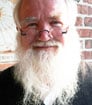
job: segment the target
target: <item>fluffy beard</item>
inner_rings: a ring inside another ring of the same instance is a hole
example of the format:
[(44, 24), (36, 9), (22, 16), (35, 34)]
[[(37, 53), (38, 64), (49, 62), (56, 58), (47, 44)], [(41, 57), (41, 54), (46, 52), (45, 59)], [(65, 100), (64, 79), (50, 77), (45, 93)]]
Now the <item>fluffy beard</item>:
[[(54, 41), (52, 42), (48, 42), (48, 46), (50, 44), (54, 44), (58, 45), (59, 48), (56, 54), (52, 52), (43, 51), (39, 52), (36, 52), (31, 48), (25, 52), (21, 49), (21, 45), (19, 48), (18, 46), (17, 55), (20, 60), (19, 59), (19, 64), (16, 68), (15, 77), (16, 77), (18, 81), (22, 82), (25, 92), (24, 100), (23, 100), (25, 105), (28, 103), (26, 102), (30, 102), (30, 98), (33, 93), (34, 95), (34, 96), (32, 100), (34, 101), (36, 105), (38, 105), (40, 99), (43, 100), (46, 105), (52, 105), (54, 101), (55, 101), (57, 97), (59, 101), (63, 105), (68, 105), (69, 100), (73, 97), (77, 90), (78, 74), (78, 66), (80, 61), (79, 50), (79, 42), (75, 46), (76, 41), (75, 40), (73, 44), (68, 38), (67, 42), (69, 42), (68, 45), (72, 47), (67, 47), (67, 44), (65, 45), (66, 47), (62, 48), (60, 43)], [(35, 42), (35, 46), (37, 44), (40, 44)], [(74, 39), (73, 37), (72, 41)], [(44, 43), (40, 43), (41, 44), (43, 44)], [(75, 54), (74, 52), (75, 50)]]

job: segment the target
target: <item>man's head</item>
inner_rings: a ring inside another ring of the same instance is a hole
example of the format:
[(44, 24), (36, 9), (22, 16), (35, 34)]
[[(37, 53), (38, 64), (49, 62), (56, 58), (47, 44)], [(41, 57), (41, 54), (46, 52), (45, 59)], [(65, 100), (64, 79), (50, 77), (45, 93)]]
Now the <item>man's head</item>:
[(76, 31), (75, 30), (74, 25), (76, 18), (76, 6), (73, 0), (23, 0), (19, 0), (19, 2), (15, 9), (14, 14), (14, 16), (18, 31), (18, 35), (17, 37), (18, 41), (17, 50), (17, 54), (19, 61), (19, 65), (17, 66), (17, 70), (15, 74), (16, 74), (18, 79), (23, 83), (25, 90), (25, 97), (32, 93), (33, 91), (34, 95), (36, 90), (36, 95), (42, 100), (46, 103), (52, 104), (57, 97), (59, 98), (65, 94), (62, 93), (66, 92), (66, 97), (63, 102), (63, 98), (60, 99), (62, 103), (66, 102), (66, 100), (70, 98), (74, 95), (77, 85), (77, 80), (78, 66), (80, 59), (80, 53), (79, 38)]

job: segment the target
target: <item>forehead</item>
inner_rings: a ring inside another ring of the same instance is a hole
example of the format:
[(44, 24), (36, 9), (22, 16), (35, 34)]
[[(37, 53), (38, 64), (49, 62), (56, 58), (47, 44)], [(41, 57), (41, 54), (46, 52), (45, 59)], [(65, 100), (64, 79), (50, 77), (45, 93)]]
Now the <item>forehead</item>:
[(66, 7), (65, 0), (22, 0), (19, 10), (19, 19), (22, 20), (27, 17), (33, 16), (37, 16), (40, 17), (40, 15), (46, 15), (44, 16), (49, 15), (54, 15), (66, 13)]

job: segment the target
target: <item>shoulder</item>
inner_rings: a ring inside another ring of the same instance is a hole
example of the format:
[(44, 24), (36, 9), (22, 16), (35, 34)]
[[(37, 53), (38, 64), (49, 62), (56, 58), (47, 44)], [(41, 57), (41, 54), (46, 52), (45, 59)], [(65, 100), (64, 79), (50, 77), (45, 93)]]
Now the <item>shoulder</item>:
[(21, 84), (15, 80), (13, 71), (15, 70), (15, 66), (13, 66), (1, 72), (0, 73), (0, 104), (3, 103), (2, 105), (8, 105), (8, 103), (11, 105), (10, 103), (12, 103), (12, 105), (16, 105), (14, 103), (18, 101), (21, 95), (22, 98), (23, 93), (23, 89)]
[(80, 78), (82, 82), (91, 82), (92, 80), (92, 65), (89, 63), (82, 62), (79, 67), (79, 78)]
[(8, 68), (5, 70), (0, 72), (0, 86), (6, 85), (13, 81), (14, 81), (13, 73), (14, 69), (14, 66), (11, 66), (13, 67)]
[(86, 63), (82, 63), (79, 68), (79, 79), (78, 86), (79, 84), (78, 91), (75, 95), (73, 102), (73, 105), (92, 105), (92, 69), (90, 64)]
[[(13, 73), (13, 70), (14, 70), (15, 66), (13, 66), (2, 71), (0, 71), (0, 83), (2, 79), (4, 81), (7, 78), (11, 77)], [(5, 78), (4, 77), (5, 77)], [(4, 78), (4, 79), (3, 79)]]
[(14, 78), (14, 74), (15, 66), (13, 66), (5, 70), (0, 72), (0, 93), (2, 89), (3, 91), (4, 89), (8, 91), (8, 90), (12, 89), (11, 90), (15, 88), (17, 86), (21, 84)]
[[(0, 72), (0, 90), (2, 86), (2, 88), (7, 88), (8, 89), (9, 88), (9, 90), (11, 86), (12, 87), (17, 86), (22, 84), (20, 83), (16, 80), (14, 76), (14, 72), (16, 69), (15, 68), (17, 67), (13, 66), (9, 68), (8, 68), (5, 70)], [(8, 86), (9, 86), (10, 87), (8, 87)]]

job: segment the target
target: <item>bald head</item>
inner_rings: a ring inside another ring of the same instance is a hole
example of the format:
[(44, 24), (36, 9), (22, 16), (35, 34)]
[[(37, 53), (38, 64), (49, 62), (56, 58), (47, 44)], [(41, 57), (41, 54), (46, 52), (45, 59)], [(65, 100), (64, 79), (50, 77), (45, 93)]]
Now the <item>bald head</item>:
[(66, 5), (64, 0), (44, 0), (46, 1), (42, 0), (35, 0), (37, 1), (31, 0), (23, 0), (20, 7), (19, 12), (19, 16), (20, 20), (24, 19), (25, 18), (33, 15), (36, 16), (34, 15), (39, 15), (39, 16), (43, 14), (41, 13), (47, 14), (45, 15), (50, 15), (48, 14), (51, 10), (52, 13), (53, 11), (56, 12), (56, 10), (60, 10), (59, 9), (61, 10), (57, 12), (60, 12), (62, 14), (64, 10), (66, 14), (67, 11), (65, 11), (66, 9)]
[(22, 20), (27, 17), (31, 15), (29, 14), (35, 12), (34, 14), (37, 14), (38, 10), (41, 12), (41, 11), (45, 11), (43, 12), (45, 13), (52, 9), (55, 13), (56, 10), (59, 10), (59, 14), (63, 15), (61, 14), (63, 14), (67, 15), (63, 18), (66, 18), (66, 23), (68, 23), (68, 19), (70, 23), (71, 22), (70, 24), (74, 24), (75, 23), (76, 13), (77, 12), (76, 9), (76, 3), (75, 5), (74, 0), (44, 0), (46, 1), (42, 0), (35, 0), (37, 1), (31, 0), (19, 0), (19, 3), (16, 5), (14, 15), (16, 24), (20, 18), (20, 20)]

